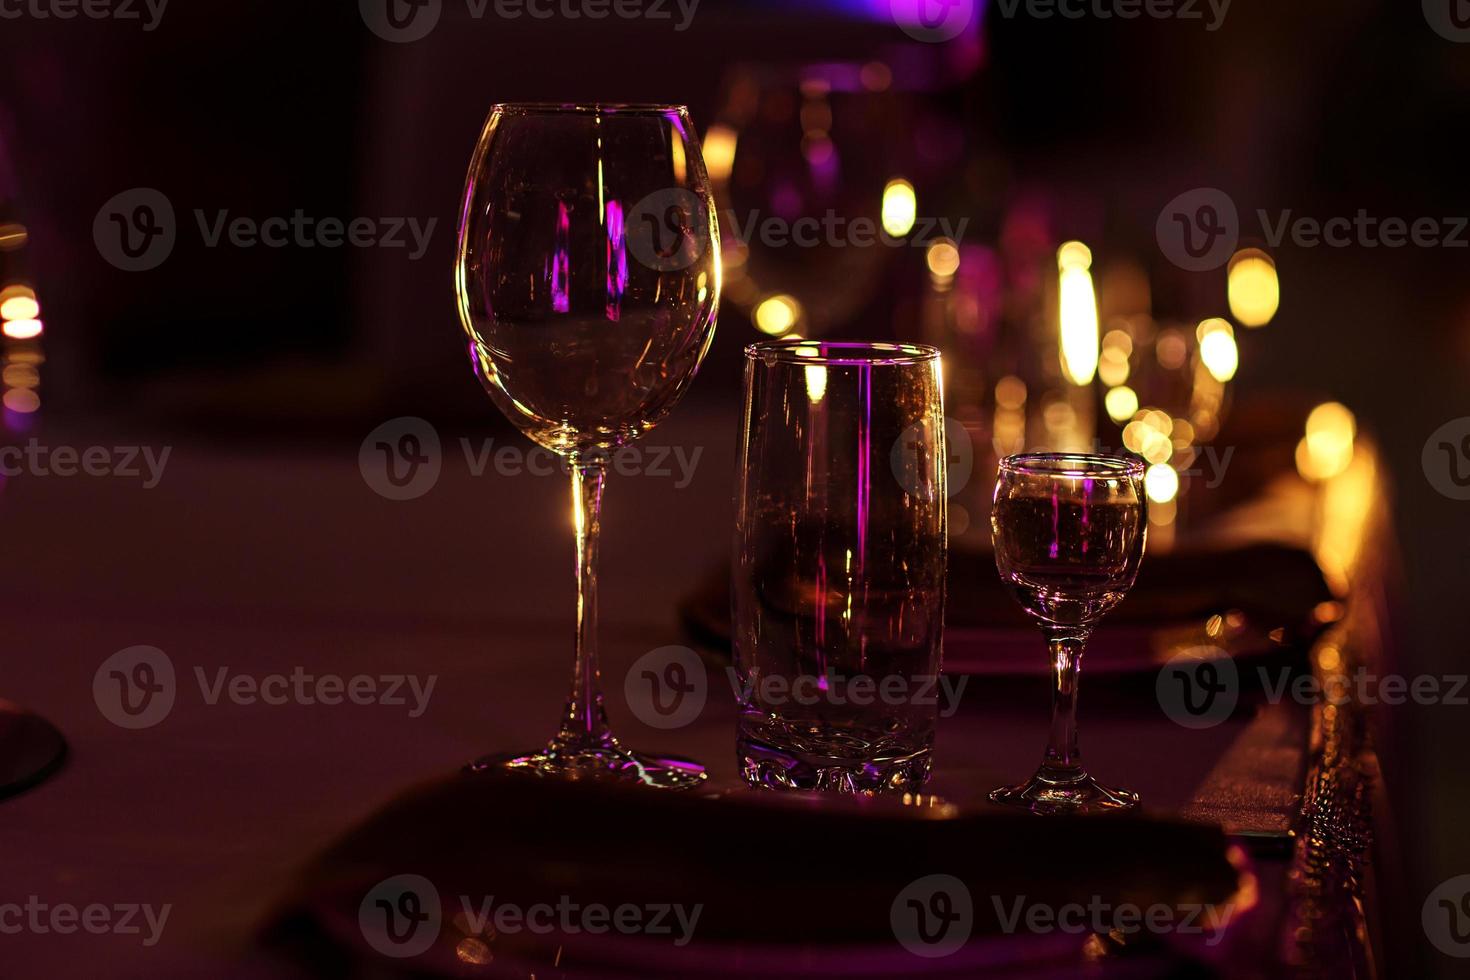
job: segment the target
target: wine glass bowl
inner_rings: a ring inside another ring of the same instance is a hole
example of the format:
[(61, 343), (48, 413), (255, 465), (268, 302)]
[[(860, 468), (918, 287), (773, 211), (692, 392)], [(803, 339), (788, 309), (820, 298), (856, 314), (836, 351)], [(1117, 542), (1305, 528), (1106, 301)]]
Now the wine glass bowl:
[(624, 748), (609, 730), (599, 684), (596, 642), (596, 567), (602, 493), (609, 452), (643, 435), (667, 415), (688, 387), (712, 340), (721, 289), (718, 231), (709, 180), (686, 108), (672, 105), (504, 103), (492, 107), (469, 168), (460, 217), (455, 279), (458, 306), (474, 371), (498, 408), (533, 441), (564, 456), (570, 463), (577, 563), (577, 635), (573, 685), (560, 730), (543, 751), (483, 758), (471, 768), (528, 771), (543, 775), (632, 781), (663, 788), (688, 788), (704, 779), (703, 767), (683, 759), (649, 757)]
[(1145, 462), (1137, 458), (1085, 454), (1046, 453), (1010, 456), (1001, 461), (992, 510), (992, 529), (998, 573), (1021, 606), (1042, 625), (1052, 663), (1053, 703), (1051, 734), (1043, 764), (1027, 783), (995, 790), (990, 798), (999, 803), (1022, 806), (1039, 813), (1129, 809), (1138, 805), (1137, 794), (1099, 785), (1081, 766), (1076, 727), (1077, 683), (1085, 641), (1097, 622), (1124, 597), (1136, 579), (1147, 537), (1147, 501), (1143, 485)]
[(498, 407), (530, 438), (553, 451), (569, 454), (617, 448), (639, 437), (665, 417), (687, 388), (711, 341), (720, 291), (719, 241), (709, 183), (686, 109), (675, 106), (501, 104), (492, 108), (473, 161), (462, 214), (456, 289), (474, 371)]

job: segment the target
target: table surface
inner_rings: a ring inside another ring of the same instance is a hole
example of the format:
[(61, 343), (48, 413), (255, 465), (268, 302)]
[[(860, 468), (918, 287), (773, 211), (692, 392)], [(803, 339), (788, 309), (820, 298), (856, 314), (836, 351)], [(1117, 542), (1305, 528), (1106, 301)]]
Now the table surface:
[[(435, 486), (417, 501), (388, 501), (369, 488), (358, 467), (359, 436), (311, 447), (224, 449), (218, 444), (52, 431), (51, 445), (136, 444), (173, 447), (162, 480), (151, 490), (128, 478), (26, 477), (10, 480), (0, 501), (7, 557), (0, 574), (0, 604), (6, 625), (0, 693), (48, 717), (67, 735), (73, 752), (65, 769), (46, 784), (0, 804), (0, 838), (6, 842), (0, 901), (170, 907), (160, 936), (25, 931), (4, 937), (3, 975), (271, 976), (277, 969), (251, 951), (252, 932), (306, 860), (407, 785), (454, 768), (483, 751), (538, 746), (555, 725), (570, 672), (573, 593), (569, 494), (562, 476), (472, 474), (460, 437), (477, 451), (483, 434), (443, 430), (443, 468)], [(679, 629), (674, 604), (729, 548), (735, 417), (683, 411), (645, 441), (700, 453), (687, 487), (674, 475), (611, 476), (604, 505), (601, 606), (604, 685), (615, 730), (636, 748), (690, 755), (708, 764), (715, 784), (735, 784), (733, 699), (716, 696), (690, 727), (666, 733), (643, 726), (627, 710), (621, 683), (632, 660), (655, 647), (688, 642)], [(1157, 712), (1083, 686), (1083, 745), (1096, 772), (1140, 791), (1149, 807), (1172, 812), (1194, 805), (1245, 730), (1236, 722), (1185, 737)], [(940, 723), (934, 789), (962, 799), (1026, 774), (1046, 737), (1046, 682), (973, 679), (958, 714)], [(409, 675), (433, 689), (420, 715), (408, 705), (238, 704), (209, 692), (222, 669), (233, 675)], [(164, 650), (176, 670), (177, 696), (168, 717), (150, 728), (129, 731), (108, 721), (93, 698), (93, 677), (109, 655), (137, 644)], [(498, 436), (495, 443), (525, 448), (517, 437)]]

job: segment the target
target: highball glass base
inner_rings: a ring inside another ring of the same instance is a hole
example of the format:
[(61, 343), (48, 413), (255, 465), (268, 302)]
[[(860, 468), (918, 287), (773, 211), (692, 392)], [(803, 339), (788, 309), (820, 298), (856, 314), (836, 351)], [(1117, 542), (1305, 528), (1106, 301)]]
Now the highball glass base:
[(677, 756), (652, 756), (625, 749), (610, 734), (600, 738), (584, 736), (569, 736), (564, 733), (556, 738), (543, 751), (524, 754), (503, 753), (484, 756), (465, 768), (469, 772), (509, 771), (556, 778), (638, 784), (664, 789), (684, 790), (696, 787), (707, 779), (705, 768), (697, 762)]
[(989, 796), (992, 801), (1000, 804), (1024, 808), (1039, 814), (1116, 812), (1130, 810), (1139, 806), (1139, 794), (1130, 791), (1105, 787), (1081, 770), (1054, 770), (1044, 766), (1025, 783), (992, 791)]

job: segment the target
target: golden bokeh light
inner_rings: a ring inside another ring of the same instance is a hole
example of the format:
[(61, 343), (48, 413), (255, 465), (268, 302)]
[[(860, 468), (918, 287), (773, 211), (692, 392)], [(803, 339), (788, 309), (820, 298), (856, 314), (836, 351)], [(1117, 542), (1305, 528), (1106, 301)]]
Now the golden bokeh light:
[(1088, 385), (1097, 373), (1099, 362), (1100, 334), (1096, 295), (1089, 267), (1092, 261), (1090, 250), (1082, 242), (1067, 242), (1058, 249), (1060, 338), (1059, 349), (1062, 372), (1074, 385)]
[(1166, 463), (1156, 463), (1148, 467), (1145, 476), (1145, 491), (1150, 501), (1161, 504), (1168, 503), (1176, 498), (1179, 488), (1179, 478), (1176, 471)]
[(40, 308), (35, 293), (30, 287), (17, 284), (0, 290), (0, 320), (31, 320), (39, 316)]
[(1019, 410), (1024, 406), (1027, 396), (1027, 388), (1023, 380), (1013, 375), (1008, 375), (998, 380), (995, 387), (995, 398), (998, 408), (1014, 411)]
[(948, 239), (940, 239), (930, 246), (926, 254), (926, 262), (929, 270), (936, 280), (946, 281), (953, 277), (959, 268), (960, 260), (959, 252), (954, 242)]
[(896, 238), (901, 237), (911, 232), (917, 217), (917, 204), (915, 190), (910, 182), (902, 178), (894, 178), (887, 183), (883, 191), (881, 206), (881, 222), (886, 234)]
[(1104, 400), (1105, 408), (1110, 418), (1117, 422), (1121, 423), (1132, 418), (1138, 410), (1139, 405), (1136, 393), (1124, 384), (1111, 388), (1106, 394)]
[(1296, 451), (1296, 462), (1299, 473), (1308, 480), (1327, 480), (1345, 471), (1352, 462), (1356, 435), (1356, 421), (1352, 412), (1341, 403), (1329, 402), (1315, 407), (1307, 418), (1305, 436), (1298, 444)]
[(814, 405), (820, 403), (824, 396), (827, 383), (827, 369), (824, 365), (814, 364), (804, 366), (805, 382), (809, 401)]
[(1254, 247), (1238, 251), (1230, 261), (1228, 267), (1227, 291), (1230, 310), (1235, 319), (1248, 328), (1260, 327), (1268, 323), (1278, 311), (1280, 299), (1279, 278), (1274, 262), (1266, 252)]
[(1130, 369), (1127, 355), (1118, 348), (1104, 346), (1100, 354), (1097, 371), (1099, 377), (1105, 385), (1116, 387), (1123, 384), (1128, 380)]
[(44, 327), (42, 321), (38, 319), (16, 319), (4, 321), (3, 332), (6, 337), (23, 340), (38, 337), (43, 333)]
[(1225, 319), (1211, 318), (1202, 322), (1197, 329), (1201, 360), (1214, 378), (1223, 383), (1232, 379), (1238, 369), (1239, 355), (1232, 326)]
[(3, 404), (6, 409), (21, 414), (28, 414), (36, 412), (40, 406), (40, 398), (33, 389), (25, 388), (13, 388), (5, 392), (3, 399)]
[(702, 153), (706, 166), (707, 173), (713, 181), (726, 181), (732, 172), (737, 143), (737, 133), (730, 127), (717, 123), (709, 128), (702, 143)]
[(1059, 269), (1064, 270), (1070, 268), (1090, 269), (1092, 262), (1092, 254), (1089, 248), (1083, 243), (1079, 241), (1069, 241), (1060, 246), (1057, 253), (1057, 258)]
[(774, 336), (780, 336), (787, 333), (794, 328), (801, 316), (802, 310), (798, 301), (792, 296), (785, 294), (779, 294), (763, 300), (754, 311), (755, 324), (761, 332)]

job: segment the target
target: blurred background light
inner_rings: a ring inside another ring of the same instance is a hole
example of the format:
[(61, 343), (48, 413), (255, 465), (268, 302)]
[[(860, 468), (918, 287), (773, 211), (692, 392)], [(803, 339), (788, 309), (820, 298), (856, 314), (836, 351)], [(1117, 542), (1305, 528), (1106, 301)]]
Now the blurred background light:
[(793, 329), (801, 315), (801, 306), (794, 297), (784, 294), (779, 294), (763, 300), (754, 311), (755, 324), (761, 332), (774, 336), (781, 336)]
[(1238, 322), (1250, 329), (1268, 324), (1277, 312), (1280, 296), (1277, 270), (1271, 257), (1261, 249), (1249, 248), (1237, 252), (1229, 262), (1227, 281), (1228, 302), (1232, 314)]
[(915, 223), (917, 215), (917, 202), (913, 185), (903, 178), (896, 178), (889, 181), (883, 191), (881, 210), (881, 221), (883, 229), (892, 237), (902, 237), (911, 231)]

